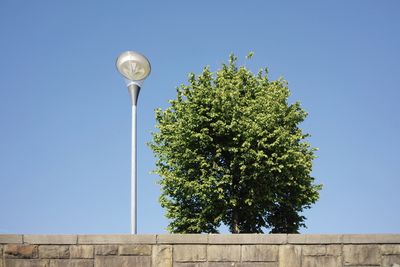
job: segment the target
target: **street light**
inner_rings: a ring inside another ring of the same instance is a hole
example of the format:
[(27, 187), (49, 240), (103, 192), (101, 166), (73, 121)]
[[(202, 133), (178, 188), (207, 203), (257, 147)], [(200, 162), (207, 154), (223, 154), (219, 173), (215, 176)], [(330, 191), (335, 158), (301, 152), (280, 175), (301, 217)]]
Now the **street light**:
[(132, 111), (132, 128), (131, 151), (131, 234), (137, 234), (137, 221), (136, 217), (137, 213), (137, 179), (136, 142), (136, 115), (137, 101), (141, 86), (150, 73), (151, 71), (151, 67), (147, 58), (141, 54), (133, 51), (126, 51), (119, 55), (116, 62), (116, 66), (119, 72), (124, 76), (131, 99)]

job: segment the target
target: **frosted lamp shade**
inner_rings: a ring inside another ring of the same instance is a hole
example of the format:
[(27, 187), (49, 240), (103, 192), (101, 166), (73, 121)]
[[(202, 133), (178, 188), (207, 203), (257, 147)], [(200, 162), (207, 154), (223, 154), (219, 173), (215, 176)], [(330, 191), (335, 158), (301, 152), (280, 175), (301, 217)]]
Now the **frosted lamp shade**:
[(144, 80), (151, 72), (151, 67), (149, 62), (147, 58), (141, 54), (133, 51), (126, 51), (120, 55), (117, 59), (116, 66), (118, 70), (126, 79), (134, 81)]

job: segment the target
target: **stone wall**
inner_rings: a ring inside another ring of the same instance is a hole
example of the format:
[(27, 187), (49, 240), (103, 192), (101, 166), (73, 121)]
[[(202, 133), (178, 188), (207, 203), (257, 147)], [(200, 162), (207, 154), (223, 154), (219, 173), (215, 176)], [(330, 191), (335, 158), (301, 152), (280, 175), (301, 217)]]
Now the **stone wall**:
[(229, 235), (61, 235), (0, 235), (0, 267), (121, 267), (169, 267), (173, 266), (181, 267), (297, 267), (376, 266), (389, 267), (400, 267), (400, 235), (295, 235), (277, 234), (271, 235), (251, 234)]

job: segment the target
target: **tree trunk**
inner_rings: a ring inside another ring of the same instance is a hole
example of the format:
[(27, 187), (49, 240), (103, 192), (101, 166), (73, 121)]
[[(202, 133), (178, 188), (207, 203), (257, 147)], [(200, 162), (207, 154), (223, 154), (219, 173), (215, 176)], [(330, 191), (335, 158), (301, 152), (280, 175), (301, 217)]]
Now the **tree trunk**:
[(238, 211), (235, 209), (234, 209), (232, 214), (233, 218), (232, 219), (231, 232), (235, 234), (236, 234), (240, 233), (239, 224), (239, 220)]
[(233, 233), (237, 234), (240, 232), (239, 223), (239, 207), (238, 209), (239, 202), (238, 204), (239, 196), (239, 178), (237, 174), (238, 173), (237, 168), (234, 168), (234, 173), (232, 179), (233, 177), (232, 184), (232, 195), (236, 198), (236, 202), (234, 206), (233, 207), (232, 214), (232, 218), (231, 233)]

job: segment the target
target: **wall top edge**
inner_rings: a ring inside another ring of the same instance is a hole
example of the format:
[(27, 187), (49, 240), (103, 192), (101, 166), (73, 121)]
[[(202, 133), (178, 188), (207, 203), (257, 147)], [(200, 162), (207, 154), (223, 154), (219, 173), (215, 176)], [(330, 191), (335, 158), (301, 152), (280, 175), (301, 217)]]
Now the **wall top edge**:
[(98, 234), (56, 235), (52, 234), (50, 235), (44, 234), (40, 235), (32, 234), (0, 234), (0, 244), (62, 244), (66, 245), (83, 244), (157, 244), (275, 244), (279, 245), (286, 244), (383, 244), (400, 244), (400, 234), (141, 234), (137, 235), (123, 234)]

